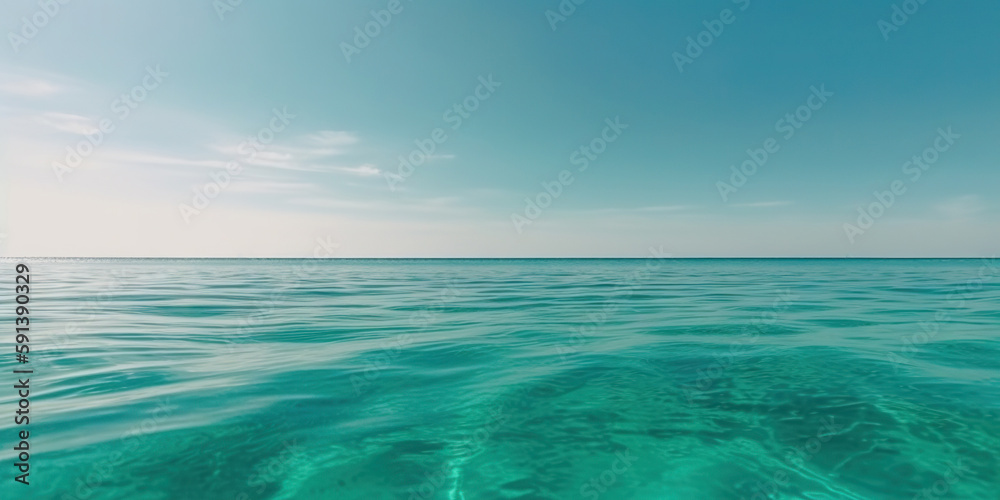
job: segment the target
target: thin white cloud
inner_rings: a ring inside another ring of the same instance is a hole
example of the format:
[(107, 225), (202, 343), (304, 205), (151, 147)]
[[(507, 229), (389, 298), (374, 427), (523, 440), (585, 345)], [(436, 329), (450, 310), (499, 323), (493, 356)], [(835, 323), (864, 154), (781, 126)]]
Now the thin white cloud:
[(45, 80), (21, 77), (14, 77), (6, 81), (0, 82), (0, 92), (27, 97), (44, 97), (56, 94), (65, 91), (63, 87)]
[(791, 205), (793, 203), (790, 201), (768, 201), (764, 202), (757, 202), (737, 204), (731, 205), (735, 207), (748, 208), (757, 208), (774, 207)]
[(230, 189), (231, 191), (236, 192), (256, 194), (297, 194), (311, 192), (316, 190), (316, 186), (310, 183), (292, 182), (258, 181), (254, 180), (241, 180), (238, 182), (234, 182)]
[(370, 164), (366, 164), (356, 167), (335, 167), (340, 171), (364, 177), (377, 176), (381, 174), (381, 170)]
[(623, 213), (646, 212), (668, 212), (689, 210), (698, 207), (691, 205), (666, 205), (662, 206), (653, 206), (626, 208), (609, 208), (597, 209), (581, 210), (582, 212), (593, 213)]
[(307, 136), (307, 140), (312, 144), (329, 147), (334, 146), (346, 146), (355, 144), (359, 142), (359, 138), (354, 133), (343, 131), (335, 131), (325, 130), (316, 132)]
[(107, 153), (105, 160), (112, 163), (134, 165), (152, 165), (185, 166), (217, 168), (225, 168), (229, 162), (221, 160), (210, 160), (208, 159), (200, 160), (160, 155), (135, 151), (117, 150), (112, 150)]
[(345, 200), (330, 198), (302, 198), (298, 199), (289, 200), (289, 204), (320, 208), (335, 208), (361, 210), (369, 211), (381, 208), (378, 204), (370, 202), (364, 202)]
[(258, 151), (250, 156), (240, 159), (240, 162), (249, 165), (289, 170), (307, 170), (300, 167), (295, 154), (287, 152), (271, 151)]
[(695, 207), (688, 205), (669, 205), (667, 206), (655, 206), (643, 207), (636, 210), (641, 211), (651, 211), (655, 212), (666, 211), (674, 211), (687, 210)]
[(369, 175), (371, 166), (332, 165), (324, 164), (330, 157), (344, 155), (348, 151), (343, 147), (359, 142), (358, 137), (352, 133), (339, 131), (319, 131), (290, 141), (290, 143), (272, 143), (255, 150), (249, 144), (238, 142), (209, 146), (214, 150), (230, 157), (234, 160), (246, 165), (305, 172), (324, 172), (328, 173), (340, 170), (348, 171), (357, 175)]
[(938, 211), (949, 217), (958, 218), (970, 216), (982, 211), (985, 208), (978, 195), (965, 195), (960, 197), (946, 201), (935, 206)]
[(334, 198), (303, 198), (288, 200), (290, 204), (317, 208), (340, 209), (346, 209), (369, 212), (454, 212), (456, 207), (460, 206), (462, 200), (458, 197), (437, 197), (403, 202), (391, 201), (376, 202), (372, 201), (359, 201)]
[(73, 114), (56, 112), (44, 112), (34, 117), (35, 122), (49, 127), (62, 132), (80, 135), (87, 135), (92, 134), (98, 131), (96, 122), (89, 118), (82, 116)]

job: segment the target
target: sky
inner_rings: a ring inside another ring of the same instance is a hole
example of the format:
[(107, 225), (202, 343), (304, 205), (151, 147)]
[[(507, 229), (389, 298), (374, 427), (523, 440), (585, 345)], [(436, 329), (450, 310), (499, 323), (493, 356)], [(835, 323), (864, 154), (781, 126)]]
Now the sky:
[(1000, 207), (997, 203), (1000, 96), (1000, 10), (994, 0), (809, 2), (745, 0), (628, 1), (588, 0), (491, 2), (400, 0), (264, 2), (259, 0), (89, 1), (3, 2), (0, 15), (0, 149), (0, 255), (108, 257), (764, 257), (993, 257), (1000, 248)]

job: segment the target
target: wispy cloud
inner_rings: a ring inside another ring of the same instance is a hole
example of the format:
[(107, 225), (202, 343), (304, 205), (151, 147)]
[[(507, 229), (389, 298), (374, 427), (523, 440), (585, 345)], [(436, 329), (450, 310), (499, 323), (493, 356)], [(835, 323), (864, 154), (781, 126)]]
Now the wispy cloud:
[(105, 161), (118, 164), (127, 165), (153, 165), (176, 166), (206, 167), (211, 168), (225, 168), (229, 162), (216, 159), (193, 159), (162, 155), (137, 151), (121, 150), (110, 150), (105, 157)]
[(348, 200), (341, 198), (330, 197), (318, 198), (305, 198), (289, 200), (291, 204), (317, 208), (342, 209), (371, 212), (446, 212), (455, 213), (456, 207), (463, 206), (462, 198), (454, 196), (436, 197), (402, 202), (394, 201), (366, 201)]
[(336, 173), (341, 172), (359, 176), (371, 176), (378, 175), (382, 172), (369, 162), (353, 165), (341, 159), (332, 162), (334, 157), (344, 156), (350, 152), (348, 147), (361, 141), (353, 132), (323, 130), (281, 143), (269, 144), (256, 151), (244, 143), (230, 143), (212, 146), (213, 150), (224, 154), (246, 165), (293, 171), (323, 173)]
[(936, 210), (947, 216), (955, 218), (966, 217), (982, 211), (986, 208), (978, 195), (965, 195), (960, 197), (946, 201), (935, 206)]
[(627, 208), (607, 208), (583, 210), (583, 212), (594, 213), (624, 213), (647, 212), (667, 212), (684, 211), (696, 208), (698, 206), (690, 205), (663, 205), (659, 206), (651, 206)]
[(454, 154), (433, 154), (426, 157), (428, 161), (437, 160), (450, 160), (456, 157)]
[(338, 131), (324, 130), (310, 134), (306, 138), (309, 143), (320, 146), (329, 147), (347, 146), (355, 144), (359, 142), (359, 138), (354, 133), (345, 131)]
[(5, 77), (0, 80), (0, 92), (26, 97), (44, 97), (60, 93), (66, 89), (62, 86), (40, 79), (15, 76), (16, 77)]
[(269, 180), (265, 181), (249, 180), (244, 180), (234, 184), (231, 190), (237, 192), (255, 194), (299, 194), (315, 192), (316, 186), (310, 183), (296, 182), (280, 182)]
[(366, 164), (356, 167), (337, 167), (337, 170), (364, 177), (377, 176), (381, 174), (381, 170), (370, 164)]
[(653, 206), (643, 207), (636, 209), (636, 211), (651, 212), (678, 211), (688, 210), (696, 207), (689, 205), (667, 205), (665, 206)]
[(748, 208), (761, 208), (772, 207), (787, 206), (793, 203), (790, 201), (768, 201), (764, 202), (757, 202), (736, 204), (731, 205), (735, 207)]
[(94, 120), (83, 116), (73, 114), (57, 112), (44, 112), (34, 117), (35, 122), (59, 131), (79, 135), (87, 135), (92, 134), (98, 131), (97, 125)]

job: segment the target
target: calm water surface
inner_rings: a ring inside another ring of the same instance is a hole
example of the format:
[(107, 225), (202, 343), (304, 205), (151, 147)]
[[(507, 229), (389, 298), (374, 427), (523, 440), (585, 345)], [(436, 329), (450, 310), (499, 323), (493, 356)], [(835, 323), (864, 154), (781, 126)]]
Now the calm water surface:
[[(30, 488), (4, 478), (0, 498), (103, 499), (833, 499), (1000, 499), (1000, 260), (602, 260), (287, 261), (283, 260), (36, 260), (31, 263), (32, 467)], [(3, 464), (13, 463), (13, 419), (0, 419)], [(13, 262), (4, 261), (4, 303), (11, 304)], [(13, 390), (4, 382), (0, 406), (13, 413)], [(15, 365), (12, 353), (0, 358), (7, 382)], [(3, 307), (3, 324), (12, 325), (12, 307)]]

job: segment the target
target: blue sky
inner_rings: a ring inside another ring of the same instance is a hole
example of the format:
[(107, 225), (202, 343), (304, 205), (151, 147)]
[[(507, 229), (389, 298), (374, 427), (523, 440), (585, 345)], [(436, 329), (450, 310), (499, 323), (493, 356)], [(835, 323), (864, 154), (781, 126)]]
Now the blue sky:
[[(990, 256), (1000, 247), (997, 204), (1000, 97), (1000, 10), (994, 1), (927, 1), (771, 2), (740, 0), (653, 2), (484, 2), (400, 0), (224, 3), (226, 1), (5, 3), (0, 10), (6, 45), (0, 49), (0, 164), (5, 200), (0, 217), (2, 254), (33, 256), (307, 256), (317, 254), (317, 240), (327, 242), (324, 256), (647, 256), (652, 248), (677, 256)], [(421, 164), (400, 170), (400, 158), (413, 156)], [(744, 182), (731, 170), (750, 160)], [(935, 160), (914, 167), (914, 155)]]

